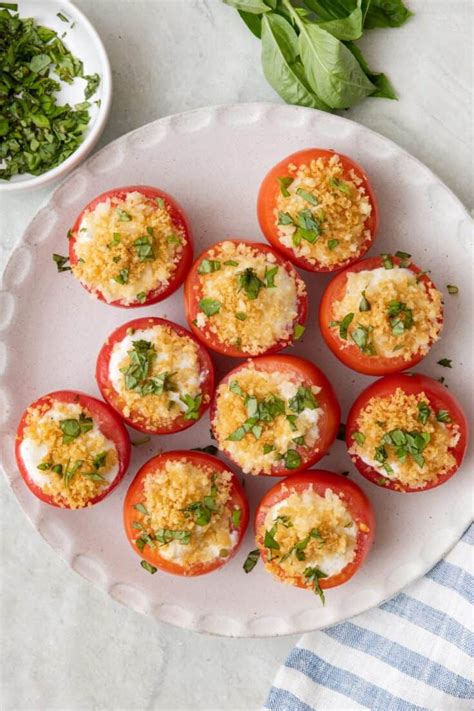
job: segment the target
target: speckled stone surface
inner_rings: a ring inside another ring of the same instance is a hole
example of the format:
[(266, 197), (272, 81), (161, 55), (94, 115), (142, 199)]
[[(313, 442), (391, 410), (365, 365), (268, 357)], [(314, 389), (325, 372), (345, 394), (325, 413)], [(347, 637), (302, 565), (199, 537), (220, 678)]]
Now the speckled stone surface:
[[(112, 601), (65, 567), (48, 546), (34, 533), (2, 479), (1, 484), (2, 536), (2, 707), (6, 709), (190, 709), (257, 709), (263, 701), (274, 672), (296, 638), (267, 640), (231, 640), (201, 636), (152, 621)], [(102, 140), (102, 145), (124, 132), (164, 115), (211, 104), (261, 100), (278, 101), (259, 70), (259, 46), (233, 11), (216, 0), (155, 0), (127, 2), (120, 0), (82, 0), (77, 3), (95, 24), (107, 47), (114, 72), (114, 102), (111, 119)], [(400, 102), (369, 100), (346, 114), (394, 140), (433, 169), (471, 209), (472, 205), (472, 134), (470, 130), (472, 87), (470, 44), (470, 2), (453, 0), (449, 2), (409, 2), (417, 16), (402, 30), (372, 32), (363, 42), (370, 65), (387, 70), (399, 92)], [(38, 207), (50, 195), (50, 188), (36, 193), (0, 198), (0, 267)]]

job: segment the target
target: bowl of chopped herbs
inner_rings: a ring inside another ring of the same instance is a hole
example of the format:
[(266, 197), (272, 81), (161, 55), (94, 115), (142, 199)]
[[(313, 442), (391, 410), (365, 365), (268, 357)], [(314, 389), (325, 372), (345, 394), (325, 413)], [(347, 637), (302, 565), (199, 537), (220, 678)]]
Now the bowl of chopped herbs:
[(68, 0), (21, 0), (17, 2), (0, 2), (0, 191), (19, 191), (41, 187), (65, 175), (78, 165), (92, 150), (104, 129), (110, 110), (112, 87), (110, 64), (100, 37), (87, 18)]

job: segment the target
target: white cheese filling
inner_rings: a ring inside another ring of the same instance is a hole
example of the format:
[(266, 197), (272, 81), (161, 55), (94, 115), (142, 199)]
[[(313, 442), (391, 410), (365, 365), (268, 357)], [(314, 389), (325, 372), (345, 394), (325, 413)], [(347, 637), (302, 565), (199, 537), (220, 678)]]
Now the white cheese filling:
[(145, 329), (138, 329), (132, 334), (125, 337), (113, 347), (109, 363), (109, 379), (118, 394), (122, 394), (125, 390), (124, 374), (120, 370), (121, 364), (127, 357), (128, 351), (132, 349), (134, 341), (143, 340), (150, 342), (155, 346), (156, 354), (156, 363), (172, 360), (171, 372), (178, 374), (173, 380), (176, 390), (171, 390), (166, 393), (170, 401), (175, 403), (182, 412), (186, 411), (187, 405), (180, 399), (187, 394), (194, 394), (199, 391), (200, 387), (206, 376), (206, 372), (200, 372), (199, 368), (195, 368), (193, 362), (188, 353), (173, 349), (164, 350), (159, 339), (159, 330), (164, 327), (158, 326)]
[[(179, 564), (185, 561), (187, 551), (190, 545), (199, 550), (199, 554), (200, 562), (208, 562), (220, 558), (225, 558), (229, 556), (221, 556), (222, 546), (211, 543), (200, 549), (200, 540), (199, 542), (200, 532), (204, 528), (197, 526), (192, 535), (192, 544), (184, 544), (176, 540), (172, 540), (167, 544), (160, 547), (159, 552), (161, 557)], [(229, 536), (231, 542), (229, 548), (229, 554), (238, 542), (238, 531), (230, 531)]]
[[(27, 437), (22, 440), (20, 447), (20, 453), (25, 467), (31, 480), (39, 487), (43, 489), (48, 482), (51, 476), (49, 472), (38, 469), (38, 465), (42, 463), (48, 454), (48, 445), (38, 444), (32, 439)], [(61, 403), (61, 409), (60, 411), (55, 402), (52, 407), (44, 413), (43, 418), (49, 418), (57, 420), (78, 418), (82, 411), (82, 407), (78, 404), (74, 403)], [(110, 440), (104, 437), (105, 441), (105, 445), (100, 451), (114, 451), (117, 455), (117, 461), (106, 473), (100, 472), (101, 476), (107, 479), (108, 483), (112, 483), (119, 471), (119, 464), (117, 450), (115, 444)], [(93, 418), (93, 428), (86, 435), (92, 444), (95, 437), (99, 434), (103, 436), (95, 420)]]

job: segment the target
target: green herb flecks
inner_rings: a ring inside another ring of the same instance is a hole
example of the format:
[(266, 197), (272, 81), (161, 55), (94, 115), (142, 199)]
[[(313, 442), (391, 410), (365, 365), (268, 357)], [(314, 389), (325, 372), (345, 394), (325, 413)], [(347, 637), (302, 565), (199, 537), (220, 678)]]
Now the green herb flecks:
[(297, 323), (294, 328), (294, 334), (295, 340), (299, 340), (305, 332), (306, 328), (304, 325)]
[(254, 269), (250, 268), (246, 268), (239, 276), (239, 288), (244, 291), (249, 300), (256, 300), (262, 287), (265, 287), (265, 283), (258, 277)]
[(151, 574), (155, 574), (157, 572), (157, 568), (145, 560), (142, 560), (140, 564), (142, 568), (143, 568), (148, 572)]
[(361, 295), (361, 299), (359, 305), (359, 311), (362, 312), (366, 312), (371, 310), (371, 306), (369, 302), (366, 297), (366, 293), (364, 289)]
[(260, 553), (258, 549), (256, 549), (249, 552), (243, 565), (243, 570), (244, 568), (245, 573), (250, 573), (255, 567), (260, 557)]
[(203, 397), (201, 393), (194, 397), (189, 394), (185, 394), (180, 400), (185, 404), (186, 408), (184, 415), (184, 419), (189, 420), (195, 420), (199, 419), (200, 409), (202, 402)]
[(204, 314), (209, 317), (218, 313), (221, 307), (221, 302), (209, 297), (201, 299), (199, 303), (199, 307)]
[(418, 411), (418, 415), (417, 419), (423, 424), (425, 424), (428, 420), (431, 413), (431, 410), (426, 402), (419, 402), (417, 406)]
[(325, 597), (323, 591), (320, 586), (319, 581), (320, 579), (329, 577), (317, 567), (309, 567), (304, 570), (304, 576), (308, 582), (312, 584), (314, 592), (319, 596), (321, 601), (324, 606), (325, 603)]
[(452, 368), (452, 360), (447, 358), (443, 358), (438, 361), (437, 360), (437, 364), (447, 368)]
[(76, 439), (82, 434), (85, 434), (93, 428), (93, 421), (91, 417), (86, 417), (82, 412), (78, 418), (68, 418), (63, 420), (59, 420), (59, 425), (63, 436), (62, 441), (63, 444), (69, 444)]
[(69, 257), (56, 254), (52, 254), (52, 258), (56, 265), (58, 273), (69, 271), (71, 271), (71, 267), (69, 264)]
[(287, 197), (291, 196), (287, 188), (293, 183), (294, 179), (288, 176), (284, 176), (286, 177), (278, 177), (277, 180), (279, 184), (280, 188), (280, 191), (283, 197)]
[(296, 194), (298, 195), (313, 206), (318, 206), (319, 202), (316, 196), (313, 194), (301, 188), (296, 189)]
[(412, 328), (414, 324), (413, 313), (412, 309), (409, 309), (405, 303), (395, 300), (389, 302), (387, 313), (393, 335), (398, 336), (403, 335), (408, 330)]
[(448, 284), (446, 287), (449, 294), (451, 295), (455, 295), (459, 293), (459, 289), (458, 287), (454, 285)]
[(205, 259), (201, 261), (201, 262), (198, 268), (198, 273), (202, 275), (203, 274), (209, 274), (221, 270), (221, 263), (217, 260), (213, 260)]
[(133, 243), (136, 254), (140, 262), (145, 262), (154, 261), (155, 255), (153, 244), (153, 240), (146, 236), (142, 236), (136, 239), (135, 239)]

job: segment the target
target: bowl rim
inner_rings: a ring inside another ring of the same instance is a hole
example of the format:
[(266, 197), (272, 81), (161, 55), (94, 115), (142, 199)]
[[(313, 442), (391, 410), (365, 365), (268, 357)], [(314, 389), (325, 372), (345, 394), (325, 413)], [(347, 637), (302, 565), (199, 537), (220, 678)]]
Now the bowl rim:
[(85, 14), (70, 0), (54, 0), (62, 10), (70, 10), (84, 27), (90, 38), (97, 48), (101, 65), (101, 80), (102, 86), (101, 103), (96, 120), (90, 132), (76, 150), (60, 164), (40, 175), (17, 181), (6, 181), (0, 180), (0, 193), (17, 192), (40, 188), (69, 173), (87, 157), (96, 145), (105, 127), (110, 113), (112, 96), (112, 73), (109, 59), (102, 40), (97, 31)]

